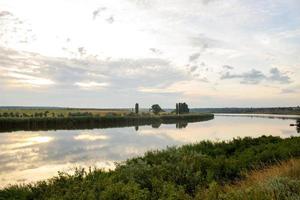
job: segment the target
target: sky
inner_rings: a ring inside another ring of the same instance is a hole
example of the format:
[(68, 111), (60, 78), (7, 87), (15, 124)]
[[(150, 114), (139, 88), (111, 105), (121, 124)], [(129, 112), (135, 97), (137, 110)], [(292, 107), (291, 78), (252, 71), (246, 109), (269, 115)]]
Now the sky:
[(176, 102), (187, 102), (190, 107), (248, 107), (299, 106), (300, 91), (300, 0), (294, 0), (175, 0), (16, 0), (0, 0), (0, 106), (51, 106), (97, 108), (118, 108), (133, 107), (136, 102), (140, 103), (140, 107), (149, 107), (156, 102), (163, 107), (174, 107)]

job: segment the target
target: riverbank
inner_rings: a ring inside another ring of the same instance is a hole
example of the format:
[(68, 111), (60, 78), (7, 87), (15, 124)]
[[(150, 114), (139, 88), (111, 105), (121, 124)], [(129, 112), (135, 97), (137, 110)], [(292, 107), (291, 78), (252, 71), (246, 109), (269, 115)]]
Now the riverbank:
[[(299, 197), (300, 193), (299, 186), (299, 171), (292, 171), (298, 176), (291, 176), (285, 179), (283, 175), (273, 177), (272, 181), (261, 182), (266, 190), (260, 188), (255, 185), (247, 185), (247, 187), (254, 187), (248, 193), (243, 191), (241, 187), (236, 187), (237, 183), (247, 180), (253, 171), (263, 171), (271, 166), (276, 165), (280, 162), (285, 166), (284, 161), (300, 157), (300, 137), (295, 137), (284, 139), (278, 137), (268, 136), (263, 136), (258, 138), (253, 138), (235, 139), (229, 142), (222, 142), (214, 143), (206, 141), (180, 147), (173, 147), (160, 151), (152, 151), (148, 152), (143, 156), (134, 158), (118, 164), (115, 170), (107, 172), (100, 170), (87, 170), (79, 169), (72, 175), (61, 173), (56, 177), (49, 180), (29, 185), (17, 186), (11, 186), (0, 191), (0, 199), (120, 199), (165, 199), (169, 198), (174, 199), (239, 199), (239, 195), (246, 194), (245, 199), (253, 199), (251, 191), (263, 198), (255, 198), (258, 199), (289, 199), (290, 196)], [(226, 191), (226, 186), (230, 187), (232, 195)]]
[(214, 119), (214, 114), (196, 113), (192, 114), (183, 114), (179, 115), (171, 114), (156, 115), (148, 114), (138, 115), (134, 114), (128, 115), (116, 115), (96, 116), (92, 115), (86, 116), (53, 117), (28, 117), (20, 118), (4, 117), (0, 118), (0, 132), (5, 132), (23, 130), (27, 131), (42, 130), (62, 130), (69, 129), (67, 130), (78, 129), (110, 128), (119, 127), (135, 126), (152, 125), (157, 126), (160, 124), (166, 124), (196, 122)]
[(191, 112), (199, 112), (214, 113), (241, 114), (267, 114), (286, 115), (300, 115), (300, 108), (299, 106), (297, 107), (264, 107), (258, 108), (248, 107), (250, 108), (245, 107), (241, 108), (237, 107), (233, 107), (225, 108), (227, 107), (221, 108), (193, 108), (192, 107)]

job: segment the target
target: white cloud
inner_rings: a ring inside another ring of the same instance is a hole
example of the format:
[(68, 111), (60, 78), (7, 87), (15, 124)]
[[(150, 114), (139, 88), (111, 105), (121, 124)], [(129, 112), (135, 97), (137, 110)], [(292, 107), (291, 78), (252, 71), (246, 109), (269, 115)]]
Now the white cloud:
[(97, 134), (98, 135), (87, 133), (82, 133), (79, 135), (74, 136), (74, 139), (77, 140), (95, 141), (98, 140), (107, 140), (109, 137), (105, 135), (101, 135)]
[(103, 89), (108, 86), (109, 86), (109, 83), (103, 82), (104, 83), (100, 83), (91, 81), (89, 82), (77, 82), (73, 85), (78, 86), (83, 89), (88, 89), (92, 90), (97, 89)]
[[(26, 88), (33, 87), (40, 91), (47, 87), (50, 94), (61, 90), (68, 91), (68, 95), (76, 94), (80, 91), (89, 92), (99, 89), (104, 95), (95, 97), (95, 101), (107, 97), (106, 103), (117, 100), (109, 91), (114, 91), (129, 101), (155, 99), (164, 101), (167, 94), (177, 98), (185, 98), (199, 94), (209, 96), (228, 94), (227, 87), (240, 83), (256, 83), (252, 87), (264, 92), (266, 84), (285, 83), (285, 88), (292, 84), (299, 84), (300, 77), (299, 58), (300, 44), (299, 24), (300, 18), (298, 0), (276, 1), (204, 0), (166, 0), (162, 1), (110, 0), (97, 1), (92, 0), (87, 4), (84, 0), (66, 1), (8, 0), (2, 0), (0, 4), (0, 51), (1, 89), (9, 90), (13, 85)], [(235, 67), (227, 74), (230, 79), (225, 80), (224, 70), (225, 65)], [(17, 93), (6, 93), (7, 97), (6, 102)], [(240, 85), (240, 92), (245, 90), (250, 85)], [(261, 92), (262, 102), (269, 97)], [(220, 72), (224, 75), (220, 80)], [(230, 98), (238, 98), (237, 94)], [(274, 100), (274, 104), (281, 102)]]

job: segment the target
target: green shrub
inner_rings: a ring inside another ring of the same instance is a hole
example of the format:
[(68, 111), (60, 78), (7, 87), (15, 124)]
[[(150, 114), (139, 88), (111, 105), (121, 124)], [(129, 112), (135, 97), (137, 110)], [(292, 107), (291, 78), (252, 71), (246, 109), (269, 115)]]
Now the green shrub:
[(300, 187), (299, 180), (281, 179), (275, 179), (262, 186), (250, 188), (246, 191), (233, 191), (229, 194), (224, 193), (221, 188), (222, 185), (233, 183), (244, 178), (244, 173), (250, 170), (263, 168), (269, 165), (295, 157), (300, 157), (300, 138), (296, 137), (292, 138), (282, 139), (278, 137), (267, 136), (263, 136), (259, 138), (253, 138), (235, 139), (229, 142), (211, 143), (213, 142), (204, 141), (197, 144), (187, 145), (180, 147), (172, 147), (165, 150), (148, 152), (143, 156), (134, 158), (118, 164), (114, 171), (105, 172), (101, 170), (92, 170), (86, 171), (78, 168), (73, 176), (65, 173), (60, 173), (57, 177), (31, 185), (15, 186), (11, 186), (0, 191), (0, 199), (118, 199), (201, 199), (239, 199), (246, 195), (247, 198), (242, 199), (285, 199), (296, 199), (300, 196), (299, 189)]

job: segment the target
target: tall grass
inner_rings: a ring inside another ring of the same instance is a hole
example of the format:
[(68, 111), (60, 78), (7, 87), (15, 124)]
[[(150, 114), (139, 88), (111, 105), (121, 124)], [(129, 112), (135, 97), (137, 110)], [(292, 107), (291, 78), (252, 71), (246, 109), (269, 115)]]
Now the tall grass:
[[(217, 184), (208, 188), (202, 195), (198, 195), (198, 199), (220, 199), (241, 200), (239, 199), (250, 200), (256, 199), (259, 200), (287, 200), (300, 199), (300, 159), (292, 159), (286, 162), (281, 162), (275, 165), (266, 168), (262, 170), (254, 170), (247, 174), (247, 176), (245, 180), (236, 183), (232, 185), (228, 185), (222, 186)], [(207, 194), (214, 194), (216, 198), (212, 198)]]

